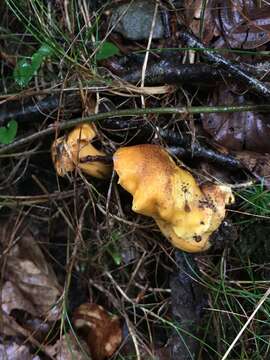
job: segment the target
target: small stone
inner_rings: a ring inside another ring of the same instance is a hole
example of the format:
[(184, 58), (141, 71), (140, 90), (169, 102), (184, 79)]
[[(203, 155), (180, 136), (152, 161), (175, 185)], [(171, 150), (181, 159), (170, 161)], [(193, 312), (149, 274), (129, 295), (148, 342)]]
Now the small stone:
[[(112, 9), (112, 13), (111, 22), (113, 25), (117, 23), (117, 24), (114, 30), (120, 33), (124, 37), (133, 40), (144, 40), (148, 39), (151, 29), (155, 7), (155, 2), (151, 1), (140, 0), (134, 2), (130, 4), (124, 4)], [(164, 29), (161, 16), (159, 12), (157, 14), (156, 21), (153, 33), (153, 39), (158, 39), (163, 37), (164, 33)]]

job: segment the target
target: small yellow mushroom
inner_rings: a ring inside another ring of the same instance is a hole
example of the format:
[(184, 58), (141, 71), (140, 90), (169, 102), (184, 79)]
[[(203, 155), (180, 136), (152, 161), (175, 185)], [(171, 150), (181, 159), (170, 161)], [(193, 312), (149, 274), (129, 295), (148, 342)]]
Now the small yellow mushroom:
[(219, 185), (205, 185), (200, 188), (193, 177), (189, 172), (178, 167), (166, 151), (161, 147), (157, 145), (140, 145), (121, 148), (114, 153), (114, 167), (119, 177), (119, 184), (130, 193), (133, 195), (133, 200), (132, 209), (136, 212), (145, 215), (153, 217), (162, 232), (174, 246), (188, 252), (198, 252), (206, 250), (210, 247), (209, 236), (218, 228), (225, 216), (225, 205), (233, 203), (234, 199), (230, 187)]
[(82, 159), (95, 156), (105, 156), (105, 153), (95, 148), (91, 143), (96, 136), (96, 131), (94, 126), (85, 122), (84, 124), (79, 125), (68, 134), (68, 136), (64, 136), (56, 139), (52, 145), (51, 152), (54, 165), (59, 176), (63, 176), (72, 171), (77, 167), (87, 174), (99, 178), (105, 178), (111, 173), (111, 166), (100, 161), (82, 162)]

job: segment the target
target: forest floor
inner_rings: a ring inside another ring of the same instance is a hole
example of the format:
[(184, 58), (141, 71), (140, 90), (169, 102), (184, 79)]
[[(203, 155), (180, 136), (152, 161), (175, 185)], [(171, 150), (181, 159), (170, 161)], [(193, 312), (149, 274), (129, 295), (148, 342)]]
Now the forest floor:
[[(5, 0), (0, 6), (0, 223), (1, 309), (0, 324), (0, 359), (17, 360), (68, 359), (245, 360), (270, 359), (270, 245), (269, 240), (270, 220), (270, 104), (270, 6), (268, 1), (242, 0), (130, 0)], [(195, 194), (206, 201), (207, 189), (225, 189), (233, 194), (234, 203), (212, 197), (213, 206), (199, 207)], [(210, 224), (203, 234), (198, 230), (191, 234), (197, 216)], [(179, 174), (181, 185), (186, 178), (188, 189), (180, 193), (169, 171)], [(127, 147), (133, 150), (121, 164), (121, 155), (128, 153)], [(181, 235), (171, 235), (181, 222)], [(163, 214), (170, 210), (170, 219)], [(186, 215), (175, 219), (178, 213)]]

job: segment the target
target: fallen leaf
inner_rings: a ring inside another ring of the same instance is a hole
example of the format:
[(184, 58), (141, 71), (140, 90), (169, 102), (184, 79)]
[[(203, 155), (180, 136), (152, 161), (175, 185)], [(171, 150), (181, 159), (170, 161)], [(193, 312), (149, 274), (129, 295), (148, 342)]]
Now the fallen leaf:
[(84, 360), (86, 359), (91, 360), (91, 355), (89, 354), (89, 350), (87, 345), (84, 341), (80, 339), (80, 340), (76, 339), (72, 333), (68, 333), (60, 338), (56, 343), (56, 344), (52, 346), (50, 350), (52, 354), (56, 360)]
[(34, 338), (32, 332), (18, 324), (15, 319), (11, 316), (8, 316), (5, 312), (1, 312), (1, 325), (2, 335), (11, 336), (23, 337), (23, 338), (27, 339), (27, 343), (29, 343), (36, 348), (41, 350), (45, 353), (50, 357), (52, 356), (48, 350), (48, 346), (41, 343)]
[(223, 34), (225, 40), (228, 45), (234, 48), (252, 49), (263, 45), (270, 41), (270, 7), (254, 0), (223, 0), (220, 5), (215, 7), (216, 15), (216, 22), (221, 34)]
[(218, 36), (219, 34), (215, 19), (216, 13), (212, 10), (216, 8), (216, 5), (213, 0), (209, 0), (206, 2), (203, 0), (185, 0), (184, 6), (185, 10), (186, 20), (186, 25), (191, 29), (193, 33), (201, 39), (205, 44), (209, 44), (214, 36)]
[(243, 151), (234, 154), (234, 155), (259, 181), (263, 180), (264, 184), (268, 187), (270, 186), (270, 155), (268, 154), (261, 154), (253, 152)]
[[(202, 114), (203, 127), (213, 138), (217, 143), (225, 147), (229, 150), (245, 150), (265, 153), (270, 151), (270, 144), (269, 140), (270, 134), (270, 125), (269, 116), (266, 114), (255, 112), (242, 112), (238, 113), (230, 113)], [(230, 105), (234, 104), (241, 105), (245, 102), (244, 96), (238, 96), (229, 90), (222, 87), (217, 90), (210, 100), (209, 105), (214, 106), (222, 103), (225, 105)]]
[(80, 331), (87, 343), (90, 349), (93, 360), (103, 360), (113, 355), (122, 341), (122, 331), (119, 318), (116, 316), (110, 317), (103, 307), (99, 305), (91, 303), (86, 303), (79, 306), (75, 311), (73, 315), (73, 323), (75, 328)]
[(0, 344), (0, 359), (7, 360), (40, 360), (40, 356), (34, 356), (34, 355), (30, 353), (30, 351), (28, 347), (24, 345), (20, 345), (12, 341), (4, 344)]
[(8, 315), (3, 311), (1, 311), (1, 335), (10, 336), (15, 336), (23, 333), (22, 328), (16, 321), (14, 318)]
[(17, 285), (9, 281), (6, 281), (3, 286), (2, 289), (2, 310), (9, 314), (15, 309), (18, 310), (22, 310), (26, 311), (30, 314), (35, 315), (37, 316), (37, 312), (31, 301), (29, 301), (21, 291)]
[(29, 228), (23, 225), (15, 230), (13, 228), (14, 224), (9, 224), (1, 226), (0, 242), (3, 248), (5, 263), (4, 270), (2, 275), (4, 280), (2, 296), (2, 310), (10, 315), (12, 311), (16, 309), (23, 310), (35, 317), (40, 317), (49, 321), (54, 321), (60, 318), (60, 309), (57, 301), (61, 294), (61, 289), (51, 266), (46, 261), (41, 250)]

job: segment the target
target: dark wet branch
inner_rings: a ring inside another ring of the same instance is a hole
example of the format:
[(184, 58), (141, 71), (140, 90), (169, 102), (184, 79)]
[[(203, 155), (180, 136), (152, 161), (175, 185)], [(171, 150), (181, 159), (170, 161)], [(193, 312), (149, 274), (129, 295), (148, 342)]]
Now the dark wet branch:
[(81, 100), (80, 96), (77, 91), (76, 93), (70, 93), (63, 96), (57, 95), (52, 95), (40, 100), (35, 100), (34, 96), (25, 100), (10, 100), (5, 102), (0, 105), (0, 126), (5, 125), (9, 120), (14, 119), (18, 122), (40, 122), (45, 119), (55, 120), (60, 112), (61, 116), (70, 117), (81, 112), (82, 108)]
[(222, 55), (218, 54), (210, 49), (206, 48), (204, 44), (194, 35), (187, 30), (185, 26), (181, 26), (180, 29), (179, 36), (182, 41), (190, 47), (196, 49), (200, 49), (203, 53), (206, 59), (213, 64), (219, 69), (222, 69), (229, 73), (234, 79), (239, 80), (247, 86), (251, 88), (254, 92), (266, 98), (270, 98), (270, 90), (269, 86), (258, 80), (249, 72), (244, 70), (238, 65), (226, 59)]
[[(216, 151), (206, 147), (202, 146), (199, 144), (192, 145), (186, 140), (181, 143), (175, 146), (170, 146), (166, 149), (173, 155), (180, 158), (182, 157), (202, 159), (220, 166), (234, 170), (243, 168), (243, 165), (236, 159), (230, 155), (222, 154)], [(80, 160), (81, 163), (89, 163), (98, 161), (107, 164), (112, 164), (112, 155), (108, 155), (106, 156), (88, 156)]]
[(211, 149), (204, 145), (197, 143), (198, 142), (192, 143), (188, 138), (184, 138), (180, 135), (170, 130), (165, 130), (159, 129), (159, 135), (165, 140), (169, 147), (168, 150), (177, 157), (186, 156), (190, 158), (197, 158), (201, 159), (206, 160), (211, 163), (217, 164), (217, 165), (232, 169), (241, 169), (244, 167), (239, 160), (228, 154), (223, 154), (215, 150)]
[[(208, 86), (222, 80), (222, 73), (217, 69), (207, 64), (185, 64), (177, 63), (175, 60), (163, 59), (148, 64), (145, 76), (145, 84), (149, 85), (164, 84), (171, 84), (188, 83), (192, 85), (199, 85)], [(141, 67), (137, 66), (123, 75), (122, 79), (131, 83), (138, 83), (141, 79)]]
[[(181, 136), (170, 130), (165, 130), (155, 127), (156, 131), (160, 138), (168, 145), (167, 150), (173, 155), (180, 158), (185, 157), (192, 159), (192, 158), (196, 158), (206, 160), (211, 163), (227, 168), (234, 170), (238, 169), (242, 169), (243, 167), (239, 160), (230, 155), (226, 154), (219, 153), (218, 151), (211, 149), (204, 145), (197, 143), (192, 143), (191, 140), (186, 137), (185, 138)], [(81, 162), (87, 162), (100, 161), (109, 164), (112, 162), (112, 155), (107, 156), (88, 156), (82, 159), (81, 158)], [(142, 131), (153, 134), (153, 129), (149, 124), (148, 128), (146, 124)], [(130, 123), (131, 122), (126, 121), (122, 121), (122, 127), (124, 123), (127, 129)]]
[[(180, 84), (199, 85), (204, 87), (213, 86), (225, 79), (233, 79), (232, 74), (213, 65), (202, 63), (188, 64), (184, 64), (179, 60), (175, 59), (176, 53), (173, 53), (175, 56), (169, 57), (167, 55), (160, 58), (149, 61), (145, 75), (145, 85), (174, 84)], [(106, 60), (106, 67), (125, 81), (135, 84), (140, 82), (142, 74), (142, 67), (141, 58), (132, 56), (124, 59), (113, 58)], [(270, 68), (270, 62), (264, 62), (262, 63), (250, 64), (246, 63), (236, 64), (243, 71), (249, 71), (251, 75), (257, 78), (262, 78), (265, 80), (269, 80)]]
[(239, 169), (243, 169), (243, 165), (237, 159), (232, 156), (228, 154), (223, 154), (209, 148), (203, 146), (199, 144), (189, 144), (189, 148), (180, 146), (181, 145), (175, 146), (170, 146), (168, 149), (170, 153), (178, 157), (182, 157), (184, 156), (190, 158), (195, 158), (202, 159), (214, 164), (233, 170)]

